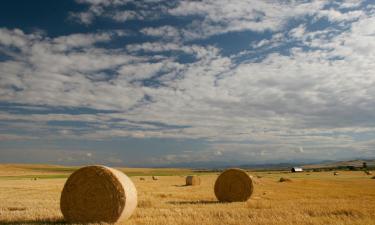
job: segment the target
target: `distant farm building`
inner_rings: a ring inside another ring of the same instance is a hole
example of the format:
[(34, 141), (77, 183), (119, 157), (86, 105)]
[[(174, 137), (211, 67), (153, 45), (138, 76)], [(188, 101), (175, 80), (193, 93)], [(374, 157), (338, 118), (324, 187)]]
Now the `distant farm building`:
[(292, 173), (297, 172), (303, 172), (303, 169), (299, 167), (293, 167), (291, 170), (291, 172), (294, 172)]

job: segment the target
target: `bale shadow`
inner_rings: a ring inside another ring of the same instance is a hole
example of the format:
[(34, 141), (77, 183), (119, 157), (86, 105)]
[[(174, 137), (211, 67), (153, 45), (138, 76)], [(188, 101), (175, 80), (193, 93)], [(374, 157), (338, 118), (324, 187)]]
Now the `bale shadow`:
[(191, 205), (202, 204), (223, 204), (223, 202), (221, 202), (214, 200), (197, 200), (195, 201), (171, 201), (167, 202), (167, 203), (175, 205), (188, 205), (193, 204)]
[(175, 187), (187, 187), (191, 185), (185, 185), (187, 184), (183, 185), (172, 185)]

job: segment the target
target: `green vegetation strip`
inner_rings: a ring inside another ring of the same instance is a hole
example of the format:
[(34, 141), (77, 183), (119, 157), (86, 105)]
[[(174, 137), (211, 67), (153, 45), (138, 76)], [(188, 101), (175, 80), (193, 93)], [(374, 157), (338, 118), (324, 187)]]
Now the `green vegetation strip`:
[(37, 171), (54, 172), (62, 172), (71, 173), (80, 168), (81, 167), (58, 167), (54, 168), (48, 167), (39, 167), (35, 168), (26, 168), (33, 171)]
[(137, 176), (178, 176), (197, 175), (204, 175), (213, 174), (209, 172), (201, 173), (203, 172), (185, 171), (175, 171), (177, 172), (171, 171), (157, 171), (143, 172), (139, 171), (133, 172), (128, 172), (120, 170), (123, 172), (128, 176), (130, 177)]
[[(131, 172), (121, 171), (124, 172), (127, 176), (131, 177), (138, 176), (177, 176), (198, 175), (208, 175), (213, 173), (211, 172), (205, 172), (183, 171), (157, 171), (143, 172), (139, 171)], [(30, 180), (37, 179), (55, 179), (68, 178), (71, 173), (62, 173), (60, 174), (51, 174), (31, 175), (10, 176), (0, 176), (0, 180), (13, 180), (32, 179)]]
[(0, 176), (0, 179), (5, 180), (13, 180), (30, 179), (55, 179), (66, 178), (70, 175), (68, 174), (54, 174), (50, 175), (31, 175), (13, 176)]

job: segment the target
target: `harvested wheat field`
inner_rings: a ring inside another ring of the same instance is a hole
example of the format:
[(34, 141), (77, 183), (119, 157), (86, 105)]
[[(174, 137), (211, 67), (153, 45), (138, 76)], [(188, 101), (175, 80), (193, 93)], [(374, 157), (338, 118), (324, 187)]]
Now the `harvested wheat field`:
[[(340, 176), (333, 176), (331, 172), (321, 172), (293, 174), (286, 172), (249, 172), (258, 178), (254, 185), (254, 191), (250, 198), (247, 202), (226, 203), (219, 203), (214, 194), (214, 186), (218, 173), (208, 173), (200, 174), (201, 182), (200, 186), (185, 186), (185, 176), (172, 174), (184, 174), (177, 170), (169, 170), (170, 174), (161, 176), (156, 183), (151, 176), (141, 175), (147, 179), (141, 181), (137, 175), (131, 177), (138, 191), (138, 207), (129, 219), (118, 224), (140, 225), (144, 224), (167, 225), (200, 223), (204, 225), (229, 224), (235, 225), (252, 224), (341, 224), (356, 224), (361, 225), (375, 224), (375, 180), (360, 171), (340, 171)], [(35, 180), (29, 178), (25, 168), (19, 177), (15, 171), (14, 176), (9, 176), (12, 172), (8, 170), (7, 176), (0, 176), (0, 224), (65, 224), (59, 206), (60, 195), (67, 178), (60, 178), (57, 172), (53, 175)], [(288, 178), (292, 182), (279, 182), (280, 177)], [(151, 174), (159, 173), (149, 169)]]

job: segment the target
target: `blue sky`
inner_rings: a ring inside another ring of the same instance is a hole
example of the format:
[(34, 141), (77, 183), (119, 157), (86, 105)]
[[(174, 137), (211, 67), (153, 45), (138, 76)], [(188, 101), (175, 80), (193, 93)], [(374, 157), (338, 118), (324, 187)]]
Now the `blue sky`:
[(37, 1), (3, 1), (0, 10), (0, 162), (78, 164), (97, 163), (126, 166), (169, 166), (192, 164), (210, 165), (255, 163), (306, 162), (375, 157), (375, 25), (375, 4), (371, 1), (354, 0), (332, 1), (265, 1), (245, 0), (159, 1), (99, 0)]

